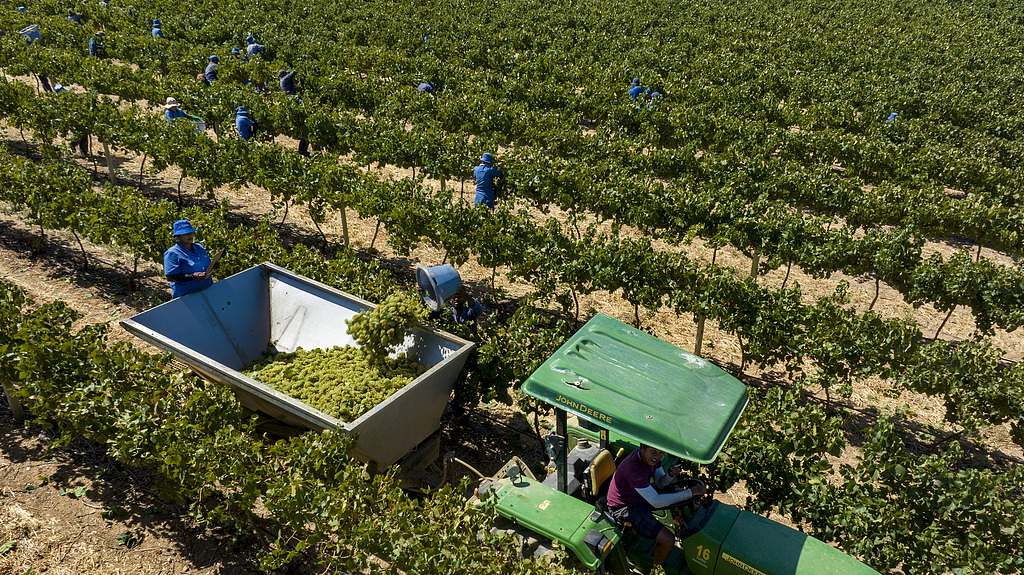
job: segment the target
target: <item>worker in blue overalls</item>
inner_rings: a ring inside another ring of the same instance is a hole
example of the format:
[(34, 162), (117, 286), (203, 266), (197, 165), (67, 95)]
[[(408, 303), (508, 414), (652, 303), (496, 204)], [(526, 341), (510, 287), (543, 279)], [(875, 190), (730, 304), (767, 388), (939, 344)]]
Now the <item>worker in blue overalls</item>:
[(219, 57), (216, 55), (212, 55), (208, 57), (208, 63), (201, 76), (202, 81), (207, 85), (211, 85), (217, 79), (217, 70), (219, 63)]
[(464, 286), (460, 286), (459, 291), (452, 296), (449, 301), (452, 309), (452, 319), (459, 324), (467, 324), (471, 332), (475, 334), (477, 329), (477, 321), (484, 312), (484, 307), (480, 301), (470, 295), (466, 290)]
[(640, 78), (633, 78), (628, 91), (629, 96), (634, 102), (638, 100), (643, 93), (648, 89), (640, 85)]
[(205, 248), (200, 244), (195, 242), (195, 230), (188, 220), (183, 219), (174, 222), (172, 232), (176, 243), (164, 253), (164, 274), (170, 282), (172, 299), (185, 295), (201, 291), (213, 285), (212, 272), (213, 262)]
[(253, 137), (256, 127), (256, 122), (251, 118), (250, 113), (247, 108), (243, 106), (239, 106), (236, 111), (236, 130), (242, 140), (248, 140)]
[(481, 158), (481, 164), (474, 168), (473, 173), (476, 186), (474, 205), (478, 206), (483, 205), (490, 209), (494, 209), (495, 197), (495, 179), (501, 178), (503, 174), (500, 168), (494, 165), (494, 155), (488, 152), (483, 154)]
[(265, 46), (257, 42), (253, 34), (250, 32), (246, 39), (246, 54), (251, 57), (263, 52)]

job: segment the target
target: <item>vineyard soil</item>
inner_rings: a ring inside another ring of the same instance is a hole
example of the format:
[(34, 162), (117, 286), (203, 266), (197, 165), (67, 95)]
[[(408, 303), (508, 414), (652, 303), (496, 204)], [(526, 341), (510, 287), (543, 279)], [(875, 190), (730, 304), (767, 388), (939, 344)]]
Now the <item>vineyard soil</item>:
[(0, 556), (0, 573), (48, 573), (56, 575), (243, 575), (256, 572), (248, 567), (252, 559), (225, 538), (205, 532), (153, 494), (147, 477), (134, 474), (105, 458), (94, 445), (83, 442), (66, 449), (48, 449), (48, 438), (37, 428), (27, 429), (15, 423), (5, 405), (0, 408), (0, 546), (15, 540), (15, 546)]

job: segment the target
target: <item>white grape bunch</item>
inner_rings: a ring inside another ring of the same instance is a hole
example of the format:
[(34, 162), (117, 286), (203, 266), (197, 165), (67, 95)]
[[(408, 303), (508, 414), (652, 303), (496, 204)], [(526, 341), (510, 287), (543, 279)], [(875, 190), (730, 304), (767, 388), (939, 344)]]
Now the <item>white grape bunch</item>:
[(416, 296), (406, 292), (395, 292), (387, 297), (376, 309), (358, 314), (348, 321), (348, 332), (360, 345), (371, 362), (378, 363), (382, 362), (394, 348), (402, 342), (410, 328), (426, 320), (427, 311)]
[(295, 352), (269, 355), (249, 368), (245, 373), (249, 376), (342, 421), (352, 421), (409, 383), (423, 371), (423, 367), (403, 355), (396, 359), (386, 359), (381, 363), (371, 363), (367, 355), (362, 349), (351, 347), (308, 350), (300, 349)]

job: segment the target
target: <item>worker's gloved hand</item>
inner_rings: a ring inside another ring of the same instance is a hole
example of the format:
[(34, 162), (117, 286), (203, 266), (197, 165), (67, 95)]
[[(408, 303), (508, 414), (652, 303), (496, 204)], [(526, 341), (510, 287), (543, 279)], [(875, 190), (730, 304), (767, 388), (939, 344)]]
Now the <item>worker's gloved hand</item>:
[(706, 493), (706, 488), (703, 483), (698, 480), (694, 480), (694, 484), (690, 486), (691, 491), (694, 499), (704, 496)]

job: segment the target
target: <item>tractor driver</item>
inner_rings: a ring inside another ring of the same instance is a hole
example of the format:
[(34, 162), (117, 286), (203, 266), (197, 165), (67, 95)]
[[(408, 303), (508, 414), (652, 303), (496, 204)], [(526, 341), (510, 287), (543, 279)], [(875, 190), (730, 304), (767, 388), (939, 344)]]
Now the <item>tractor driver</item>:
[(654, 540), (655, 546), (652, 559), (655, 566), (663, 564), (675, 542), (675, 536), (653, 516), (652, 510), (673, 506), (704, 494), (704, 487), (699, 483), (688, 489), (670, 493), (659, 493), (657, 489), (667, 487), (677, 480), (681, 468), (675, 465), (667, 472), (660, 466), (665, 452), (653, 447), (642, 445), (618, 465), (608, 488), (607, 501), (609, 512), (620, 525), (628, 520), (640, 536)]

